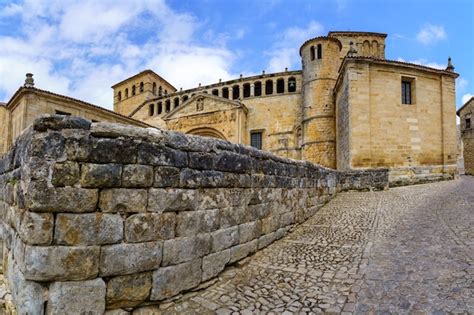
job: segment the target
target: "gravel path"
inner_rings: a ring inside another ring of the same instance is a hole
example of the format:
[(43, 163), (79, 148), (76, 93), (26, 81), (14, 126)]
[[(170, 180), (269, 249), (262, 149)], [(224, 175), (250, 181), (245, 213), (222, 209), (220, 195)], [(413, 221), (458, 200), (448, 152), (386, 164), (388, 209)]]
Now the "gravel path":
[(361, 314), (421, 314), (474, 313), (474, 177), (461, 176), (461, 180), (395, 188), (386, 191), (361, 193), (357, 192), (341, 193), (314, 216), (285, 237), (236, 266), (225, 271), (216, 283), (204, 290), (187, 294), (179, 300), (161, 305), (161, 311), (165, 314), (305, 314), (324, 313)]

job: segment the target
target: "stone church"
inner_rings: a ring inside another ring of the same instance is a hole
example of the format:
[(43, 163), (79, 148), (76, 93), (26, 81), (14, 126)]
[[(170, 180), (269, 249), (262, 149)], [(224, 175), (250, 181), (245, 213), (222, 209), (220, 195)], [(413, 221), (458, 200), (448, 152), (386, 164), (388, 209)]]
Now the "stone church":
[[(455, 82), (457, 77), (450, 59), (445, 70), (385, 59), (385, 44), (386, 34), (369, 32), (333, 31), (324, 36), (315, 37), (304, 42), (299, 49), (303, 69), (256, 75), (218, 82), (185, 90), (176, 88), (165, 79), (151, 70), (145, 70), (112, 86), (114, 93), (114, 113), (84, 102), (35, 88), (32, 84), (21, 87), (8, 103), (0, 107), (0, 119), (5, 120), (3, 147), (4, 153), (21, 129), (31, 123), (33, 117), (43, 113), (71, 114), (102, 121), (108, 121), (180, 131), (189, 134), (214, 137), (259, 148), (283, 157), (307, 160), (330, 168), (342, 170), (374, 168), (389, 168), (392, 183), (399, 184), (419, 182), (435, 179), (453, 178), (456, 174), (457, 143), (456, 133)], [(15, 131), (11, 128), (16, 118)], [(39, 93), (44, 101), (38, 102)], [(35, 108), (41, 103), (41, 109)], [(17, 110), (22, 103), (22, 110)]]

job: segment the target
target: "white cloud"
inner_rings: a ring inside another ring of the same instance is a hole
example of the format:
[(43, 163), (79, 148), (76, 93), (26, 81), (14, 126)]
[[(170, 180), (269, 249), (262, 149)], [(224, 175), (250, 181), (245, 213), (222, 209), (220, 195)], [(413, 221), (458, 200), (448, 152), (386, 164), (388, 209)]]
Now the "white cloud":
[(278, 72), (283, 71), (287, 67), (291, 69), (300, 65), (299, 48), (304, 41), (322, 34), (324, 29), (322, 25), (315, 21), (311, 21), (306, 28), (294, 27), (289, 28), (282, 32), (276, 39), (276, 44), (267, 53), (270, 57), (268, 68), (269, 72)]
[(18, 34), (12, 37), (0, 36), (0, 77), (9, 79), (0, 81), (0, 95), (7, 99), (23, 84), (25, 72), (34, 72), (36, 87), (78, 98), (110, 109), (112, 105), (112, 90), (110, 86), (144, 69), (151, 68), (177, 87), (187, 88), (196, 86), (200, 81), (204, 84), (232, 78), (230, 69), (237, 56), (227, 49), (225, 36), (220, 33), (214, 34), (224, 40), (207, 45), (202, 44), (199, 40), (197, 31), (205, 26), (191, 14), (174, 12), (163, 0), (51, 0), (46, 2), (31, 0), (25, 1), (0, 10), (0, 15), (9, 16), (16, 15), (21, 19)]
[(474, 95), (470, 93), (467, 93), (463, 95), (462, 98), (462, 104), (460, 105), (463, 105), (473, 97)]
[(463, 92), (466, 88), (468, 85), (469, 81), (463, 78), (464, 77), (459, 77), (456, 82), (456, 88), (458, 92)]
[(438, 41), (443, 40), (447, 38), (447, 35), (445, 31), (443, 26), (439, 26), (430, 24), (425, 24), (422, 28), (417, 34), (416, 37), (418, 41), (426, 45), (434, 43)]

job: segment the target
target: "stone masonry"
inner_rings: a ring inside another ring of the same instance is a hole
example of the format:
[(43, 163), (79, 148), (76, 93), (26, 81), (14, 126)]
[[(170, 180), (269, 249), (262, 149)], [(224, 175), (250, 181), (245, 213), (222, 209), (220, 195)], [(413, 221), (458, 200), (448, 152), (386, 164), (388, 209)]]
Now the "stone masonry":
[(4, 246), (4, 275), (19, 314), (55, 314), (74, 313), (102, 314), (106, 309), (131, 308), (145, 304), (154, 304), (196, 287), (217, 276), (226, 266), (242, 259), (280, 238), (293, 226), (306, 220), (339, 191), (355, 189), (385, 189), (388, 185), (388, 170), (342, 173), (305, 162), (285, 159), (245, 146), (214, 139), (107, 123), (93, 123), (80, 117), (48, 116), (39, 119), (19, 137), (11, 151), (0, 160), (0, 228)]

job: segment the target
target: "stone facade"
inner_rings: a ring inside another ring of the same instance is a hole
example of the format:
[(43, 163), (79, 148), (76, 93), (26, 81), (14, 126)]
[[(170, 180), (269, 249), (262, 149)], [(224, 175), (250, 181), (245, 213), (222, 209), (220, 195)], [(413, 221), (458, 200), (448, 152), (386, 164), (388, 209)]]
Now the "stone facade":
[(474, 97), (473, 97), (465, 103), (457, 112), (457, 114), (460, 118), (461, 124), (460, 124), (462, 143), (464, 166), (465, 174), (470, 175), (474, 175)]
[(4, 274), (19, 314), (103, 313), (106, 309), (133, 308), (139, 305), (159, 302), (196, 287), (217, 276), (225, 267), (268, 245), (285, 234), (291, 227), (307, 219), (340, 190), (383, 189), (388, 188), (388, 170), (343, 173), (306, 162), (286, 159), (249, 147), (211, 138), (184, 135), (180, 133), (105, 123), (97, 123), (74, 117), (52, 116), (39, 119), (18, 138), (11, 151), (0, 160), (0, 230), (4, 245)]

